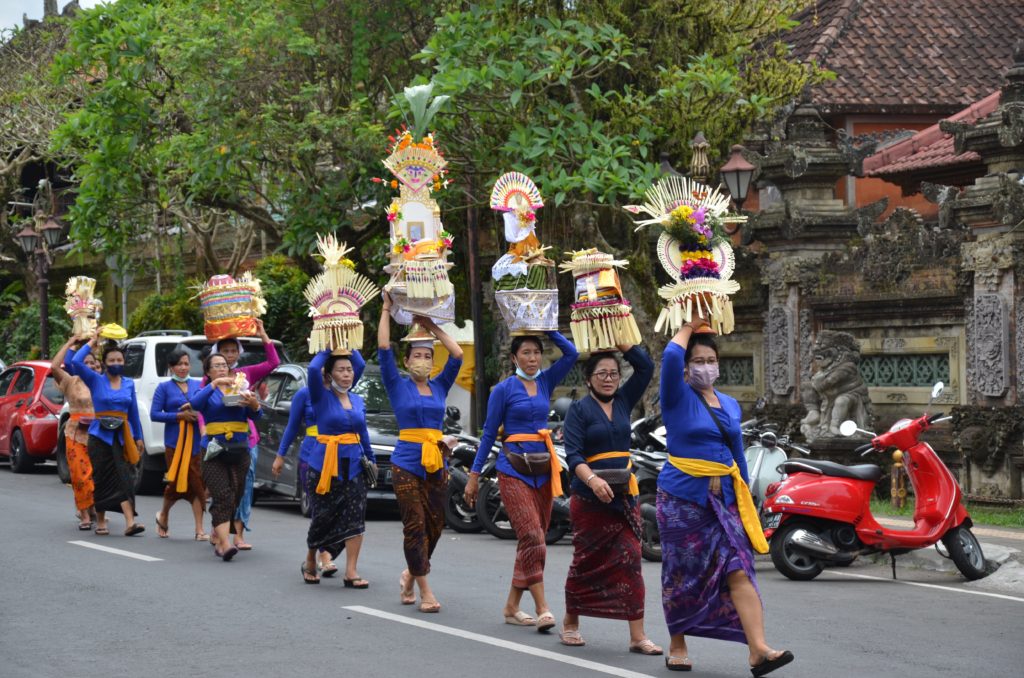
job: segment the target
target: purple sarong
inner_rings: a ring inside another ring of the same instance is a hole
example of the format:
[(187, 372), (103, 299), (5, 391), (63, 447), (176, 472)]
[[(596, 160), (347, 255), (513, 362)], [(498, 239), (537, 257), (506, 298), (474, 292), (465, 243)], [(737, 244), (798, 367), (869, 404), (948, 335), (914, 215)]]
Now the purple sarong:
[(657, 518), (662, 548), (662, 593), (664, 614), (670, 635), (683, 634), (746, 643), (746, 638), (728, 588), (727, 574), (743, 569), (759, 594), (755, 575), (753, 550), (739, 518), (736, 506), (725, 506), (719, 496), (709, 494), (707, 505), (703, 507), (659, 490), (657, 494)]

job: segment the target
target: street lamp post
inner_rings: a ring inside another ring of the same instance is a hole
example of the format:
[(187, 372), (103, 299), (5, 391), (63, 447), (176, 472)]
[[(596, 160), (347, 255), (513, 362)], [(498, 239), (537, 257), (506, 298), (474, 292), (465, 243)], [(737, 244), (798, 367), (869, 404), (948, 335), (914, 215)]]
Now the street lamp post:
[(49, 251), (60, 243), (63, 233), (61, 225), (51, 218), (47, 219), (41, 214), (36, 216), (36, 229), (27, 226), (18, 233), (16, 237), (37, 276), (40, 299), (40, 341), (41, 357), (45, 359), (49, 358), (49, 319), (48, 276), (51, 263)]
[(727, 163), (718, 170), (732, 198), (741, 210), (746, 199), (752, 178), (756, 168), (743, 157), (744, 146), (734, 144), (731, 149), (731, 156)]

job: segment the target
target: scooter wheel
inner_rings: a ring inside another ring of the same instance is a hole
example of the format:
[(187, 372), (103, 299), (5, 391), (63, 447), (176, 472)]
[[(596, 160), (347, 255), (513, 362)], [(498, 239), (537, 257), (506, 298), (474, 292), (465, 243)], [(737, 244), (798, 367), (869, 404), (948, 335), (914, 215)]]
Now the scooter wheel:
[(816, 578), (824, 569), (822, 563), (812, 556), (792, 546), (789, 539), (796, 530), (802, 529), (817, 533), (817, 529), (812, 523), (799, 522), (786, 522), (773, 533), (770, 543), (770, 553), (772, 561), (777, 570), (791, 580), (806, 581)]
[(948, 551), (955, 565), (968, 580), (976, 580), (987, 576), (986, 563), (981, 546), (969, 528), (965, 525), (961, 525), (950, 530), (943, 536), (942, 540)]

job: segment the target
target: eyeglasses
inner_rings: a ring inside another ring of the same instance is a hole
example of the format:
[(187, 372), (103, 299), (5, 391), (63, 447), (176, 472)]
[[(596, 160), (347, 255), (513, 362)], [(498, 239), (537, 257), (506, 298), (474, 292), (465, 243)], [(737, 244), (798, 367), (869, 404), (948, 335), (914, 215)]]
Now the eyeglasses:
[(700, 358), (696, 358), (690, 361), (691, 364), (700, 365), (717, 365), (719, 361), (715, 358), (710, 358), (706, 359)]
[(621, 377), (620, 372), (616, 371), (600, 371), (592, 373), (592, 377), (596, 378), (602, 381), (616, 381)]

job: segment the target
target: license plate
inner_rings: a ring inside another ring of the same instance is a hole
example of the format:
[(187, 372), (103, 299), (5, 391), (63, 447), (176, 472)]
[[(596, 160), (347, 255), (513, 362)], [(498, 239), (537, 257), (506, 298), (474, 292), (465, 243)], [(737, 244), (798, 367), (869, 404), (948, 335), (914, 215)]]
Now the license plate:
[(384, 471), (384, 483), (389, 485), (392, 484), (392, 469), (389, 468)]
[(778, 527), (782, 517), (782, 513), (775, 513), (771, 514), (762, 514), (762, 529), (774, 529)]

